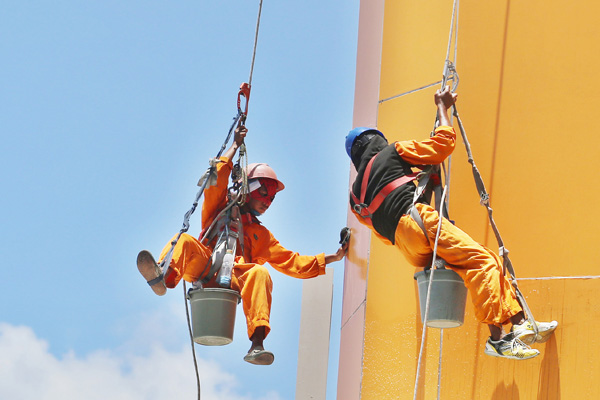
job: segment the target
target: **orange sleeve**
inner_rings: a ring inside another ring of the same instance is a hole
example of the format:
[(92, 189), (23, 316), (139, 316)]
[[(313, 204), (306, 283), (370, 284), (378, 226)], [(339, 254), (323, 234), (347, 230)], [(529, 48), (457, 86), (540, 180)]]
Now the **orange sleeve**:
[(254, 236), (258, 238), (253, 244), (253, 261), (259, 264), (269, 263), (272, 267), (281, 272), (292, 277), (304, 279), (314, 277), (325, 274), (325, 259), (324, 252), (315, 256), (308, 256), (300, 255), (285, 248), (279, 243), (267, 229), (261, 226), (263, 231), (260, 235)]
[(396, 150), (401, 157), (410, 164), (417, 165), (433, 165), (442, 163), (454, 150), (456, 139), (456, 134), (453, 128), (449, 126), (440, 126), (435, 131), (435, 135), (428, 139), (421, 141), (414, 140), (397, 142), (395, 144)]
[(226, 157), (220, 157), (217, 166), (217, 185), (207, 187), (204, 192), (204, 199), (202, 207), (202, 228), (205, 229), (211, 224), (217, 215), (227, 204), (227, 190), (229, 179), (233, 166), (232, 161)]

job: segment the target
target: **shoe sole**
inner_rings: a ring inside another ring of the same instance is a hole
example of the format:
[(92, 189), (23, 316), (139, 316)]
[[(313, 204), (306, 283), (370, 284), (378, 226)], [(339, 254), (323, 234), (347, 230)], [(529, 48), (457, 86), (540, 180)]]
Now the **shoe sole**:
[(274, 361), (274, 354), (268, 351), (264, 350), (256, 353), (249, 354), (244, 357), (244, 361), (256, 365), (271, 365)]
[(537, 352), (536, 354), (530, 356), (524, 357), (519, 357), (506, 355), (502, 355), (498, 353), (494, 350), (488, 350), (487, 345), (484, 351), (484, 354), (494, 357), (510, 359), (519, 360), (525, 360), (533, 358), (539, 355), (541, 353)]
[(543, 343), (550, 339), (551, 336), (554, 332), (558, 325), (558, 323), (557, 322), (554, 326), (547, 330), (543, 332), (539, 332), (536, 338), (536, 342), (539, 343)]
[[(159, 277), (161, 273), (160, 269), (157, 264), (150, 252), (146, 250), (142, 250), (138, 255), (137, 260), (137, 267), (139, 271), (144, 278), (148, 282)], [(154, 291), (154, 293), (160, 296), (165, 295), (167, 290), (164, 279), (149, 287)]]
[(529, 345), (536, 343), (544, 343), (549, 340), (552, 334), (558, 326), (558, 323), (552, 327), (542, 332), (538, 331), (537, 337), (533, 331), (527, 331), (516, 337), (520, 340)]

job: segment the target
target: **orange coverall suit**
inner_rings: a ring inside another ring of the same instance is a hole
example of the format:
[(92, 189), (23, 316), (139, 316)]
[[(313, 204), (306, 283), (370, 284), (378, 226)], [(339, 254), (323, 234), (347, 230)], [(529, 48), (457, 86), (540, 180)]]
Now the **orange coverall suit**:
[[(272, 281), (268, 271), (263, 265), (267, 262), (275, 269), (287, 275), (298, 278), (310, 278), (325, 274), (325, 259), (323, 253), (315, 256), (303, 256), (284, 248), (256, 218), (244, 213), (243, 218), (244, 249), (245, 257), (241, 253), (241, 246), (237, 246), (237, 253), (232, 274), (231, 289), (238, 291), (241, 295), (244, 313), (247, 321), (248, 337), (251, 337), (257, 327), (265, 326), (265, 336), (271, 331), (269, 322), (271, 306)], [(201, 276), (212, 254), (214, 244), (206, 245), (190, 235), (183, 233), (175, 246), (169, 272), (165, 275), (165, 283), (168, 288), (174, 288), (182, 278), (190, 283), (205, 277)], [(202, 210), (202, 226), (205, 230), (227, 204), (227, 190), (229, 178), (233, 166), (231, 160), (222, 156), (217, 166), (217, 185), (205, 189)], [(159, 263), (163, 260), (171, 247), (170, 241), (162, 251)], [(209, 287), (218, 287), (214, 278), (204, 286)]]
[[(500, 326), (513, 316), (522, 310), (516, 299), (514, 289), (503, 273), (502, 261), (496, 254), (473, 239), (446, 219), (442, 217), (442, 225), (436, 254), (448, 262), (449, 267), (461, 276), (471, 296), (477, 318), (484, 324)], [(417, 203), (415, 206), (424, 223), (429, 238), (426, 238), (421, 228), (405, 210), (398, 222), (392, 242), (367, 223), (353, 210), (360, 222), (370, 227), (375, 234), (387, 244), (394, 244), (404, 255), (409, 262), (418, 267), (424, 267), (431, 264), (438, 224), (440, 220), (438, 212), (427, 204)], [(412, 166), (441, 164), (452, 152), (455, 145), (456, 135), (453, 128), (446, 126), (441, 126), (436, 129), (436, 135), (424, 141), (403, 141), (392, 144), (400, 158)], [(410, 194), (414, 193), (415, 185), (410, 182), (395, 190), (410, 189)], [(377, 160), (373, 165), (372, 177)], [(364, 170), (359, 172), (359, 178)]]

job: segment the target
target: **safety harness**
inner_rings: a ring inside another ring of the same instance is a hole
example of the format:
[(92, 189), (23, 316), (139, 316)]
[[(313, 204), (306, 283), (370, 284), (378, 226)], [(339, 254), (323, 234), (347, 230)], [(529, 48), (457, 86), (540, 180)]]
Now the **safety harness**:
[(201, 236), (201, 240), (207, 244), (215, 242), (211, 257), (200, 274), (202, 278), (193, 285), (197, 287), (210, 281), (221, 268), (224, 255), (226, 254), (227, 250), (231, 250), (234, 255), (236, 255), (238, 242), (241, 249), (241, 254), (244, 255), (243, 224), (240, 215), (239, 206), (234, 199), (229, 199), (232, 206), (227, 208), (217, 216), (211, 225)]
[[(353, 209), (363, 220), (368, 225), (372, 227), (372, 216), (391, 192), (408, 183), (417, 179), (418, 183), (413, 197), (413, 201), (406, 213), (412, 217), (422, 230), (428, 240), (429, 240), (425, 226), (422, 219), (414, 206), (419, 200), (428, 202), (431, 198), (432, 192), (438, 192), (441, 188), (437, 174), (438, 166), (422, 166), (420, 171), (402, 176), (395, 179), (383, 187), (373, 198), (369, 205), (365, 203), (365, 198), (373, 164), (375, 160), (380, 153), (372, 157), (367, 166), (363, 175), (359, 196), (358, 198), (351, 189), (350, 194), (354, 203)], [(436, 201), (439, 201), (439, 195), (436, 195)]]
[(350, 194), (354, 202), (353, 210), (370, 226), (372, 226), (372, 217), (375, 212), (381, 205), (387, 196), (396, 189), (416, 179), (419, 173), (414, 173), (402, 176), (389, 183), (376, 194), (368, 205), (364, 202), (366, 194), (372, 167), (375, 160), (379, 154), (379, 153), (371, 158), (365, 170), (361, 184), (360, 195), (360, 199), (355, 195), (351, 189)]

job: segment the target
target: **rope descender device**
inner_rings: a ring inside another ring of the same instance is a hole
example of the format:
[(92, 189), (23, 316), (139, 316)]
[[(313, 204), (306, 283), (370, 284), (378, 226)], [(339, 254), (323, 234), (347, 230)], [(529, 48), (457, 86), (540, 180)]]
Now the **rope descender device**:
[[(244, 123), (247, 116), (248, 110), (248, 106), (250, 94), (251, 86), (249, 83), (243, 83), (241, 85), (238, 93), (237, 102), (238, 112), (241, 116), (240, 120), (240, 124)], [(244, 110), (242, 110), (242, 96), (245, 99), (244, 104)]]

